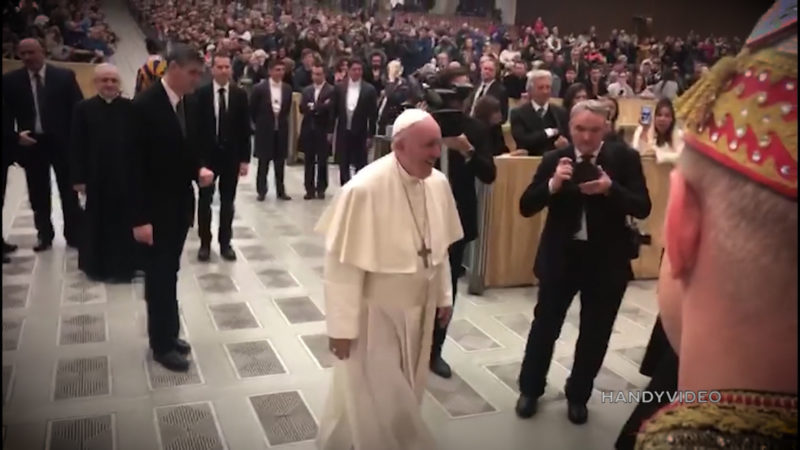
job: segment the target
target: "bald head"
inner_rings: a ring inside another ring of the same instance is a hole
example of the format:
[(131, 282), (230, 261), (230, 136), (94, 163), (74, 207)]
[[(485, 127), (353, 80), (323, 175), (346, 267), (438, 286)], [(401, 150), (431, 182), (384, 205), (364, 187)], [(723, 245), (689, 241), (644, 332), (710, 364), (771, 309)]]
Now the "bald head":
[(45, 54), (41, 43), (37, 39), (31, 38), (21, 40), (18, 46), (18, 55), (27, 69), (33, 72), (38, 72), (43, 67)]
[(107, 100), (111, 100), (117, 97), (121, 91), (121, 80), (117, 67), (108, 63), (103, 63), (95, 67), (94, 74), (94, 82), (96, 90), (100, 96)]
[(431, 115), (419, 109), (410, 109), (403, 112), (394, 123), (392, 139), (392, 149), (403, 168), (412, 176), (422, 179), (427, 178), (431, 173), (441, 153), (442, 139), (440, 127)]

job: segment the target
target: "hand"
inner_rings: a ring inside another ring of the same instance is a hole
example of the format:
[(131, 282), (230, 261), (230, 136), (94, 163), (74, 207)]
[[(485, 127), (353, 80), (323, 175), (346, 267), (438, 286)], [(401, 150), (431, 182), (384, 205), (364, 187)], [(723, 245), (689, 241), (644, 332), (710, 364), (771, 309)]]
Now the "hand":
[(153, 245), (153, 228), (151, 224), (147, 224), (139, 226), (133, 228), (133, 232), (134, 238), (137, 242), (151, 246)]
[(210, 186), (213, 182), (214, 178), (214, 172), (204, 167), (199, 170), (198, 179), (198, 185), (201, 187), (206, 187)]
[(527, 150), (523, 149), (518, 149), (511, 152), (508, 154), (511, 156), (527, 156), (528, 154)]
[(441, 307), (437, 308), (437, 319), (441, 327), (445, 327), (449, 322), (452, 316), (453, 308), (451, 305), (446, 307)]
[(84, 184), (77, 184), (73, 186), (74, 191), (80, 193), (85, 193), (86, 185)]
[(308, 105), (309, 110), (313, 111), (315, 108), (315, 106), (313, 102), (310, 102), (306, 105)]
[(331, 352), (335, 356), (340, 360), (345, 360), (349, 358), (352, 341), (351, 339), (345, 339), (329, 338), (329, 348)]
[(242, 177), (244, 177), (248, 175), (249, 168), (249, 164), (247, 163), (240, 163), (239, 170), (239, 175)]
[(459, 151), (462, 155), (466, 157), (473, 148), (466, 136), (464, 134), (460, 134), (459, 136), (443, 138), (443, 143), (447, 148)]
[(27, 147), (37, 144), (37, 142), (34, 138), (30, 137), (30, 130), (24, 130), (19, 133), (18, 142), (20, 146)]
[(568, 146), (570, 144), (569, 143), (568, 139), (563, 136), (559, 136), (554, 143), (556, 149), (562, 149)]
[(606, 195), (612, 185), (612, 181), (610, 178), (602, 169), (599, 165), (598, 169), (600, 173), (600, 177), (598, 179), (580, 184), (579, 188), (582, 193), (586, 195)]
[(327, 140), (328, 144), (332, 144), (333, 142), (333, 134), (328, 134), (327, 136)]
[(553, 182), (552, 187), (554, 193), (559, 191), (563, 184), (563, 182), (571, 179), (573, 172), (572, 160), (567, 157), (562, 157), (559, 161), (555, 172), (552, 178)]

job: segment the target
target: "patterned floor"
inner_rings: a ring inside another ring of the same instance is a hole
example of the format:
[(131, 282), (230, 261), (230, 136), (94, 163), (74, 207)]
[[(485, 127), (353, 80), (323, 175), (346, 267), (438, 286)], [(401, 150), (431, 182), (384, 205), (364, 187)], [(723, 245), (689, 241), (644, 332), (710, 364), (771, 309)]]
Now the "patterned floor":
[[(12, 264), (3, 266), (3, 444), (5, 449), (219, 449), (246, 450), (271, 447), (311, 450), (329, 385), (331, 359), (326, 347), (321, 277), (322, 241), (310, 231), (328, 201), (302, 201), (302, 168), (287, 169), (287, 184), (294, 201), (280, 204), (270, 195), (265, 203), (256, 203), (252, 176), (240, 184), (234, 233), (238, 262), (223, 262), (214, 246), (211, 263), (197, 263), (198, 236), (191, 231), (179, 279), (183, 336), (194, 345), (192, 371), (174, 375), (153, 364), (148, 355), (142, 285), (103, 285), (87, 282), (77, 270), (77, 253), (65, 249), (63, 240), (57, 240), (53, 251), (34, 256), (35, 233), (20, 169), (11, 168), (2, 228), (9, 242), (21, 245)], [(611, 340), (611, 346), (591, 400), (589, 424), (578, 427), (568, 423), (562, 389), (571, 364), (578, 323), (577, 301), (570, 312), (555, 350), (548, 391), (537, 416), (528, 422), (515, 418), (516, 379), (535, 300), (534, 288), (487, 291), (483, 297), (460, 295), (444, 355), (456, 371), (451, 381), (432, 376), (422, 410), (442, 449), (480, 450), (491, 448), (509, 450), (610, 448), (633, 405), (601, 403), (599, 392), (636, 388), (647, 383), (637, 370), (655, 315), (654, 283), (637, 282), (630, 285)], [(142, 60), (140, 37), (121, 7), (111, 4), (106, 12), (125, 42), (133, 43), (117, 56), (116, 62)], [(331, 180), (339, 179), (332, 168)], [(55, 195), (54, 210), (60, 209)]]

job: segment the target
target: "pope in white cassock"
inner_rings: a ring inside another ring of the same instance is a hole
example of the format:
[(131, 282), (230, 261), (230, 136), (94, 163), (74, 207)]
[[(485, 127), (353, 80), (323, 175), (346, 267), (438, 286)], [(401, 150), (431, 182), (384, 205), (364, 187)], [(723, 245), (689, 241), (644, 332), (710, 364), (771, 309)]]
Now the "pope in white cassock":
[(325, 235), (326, 252), (324, 282), (328, 334), (331, 350), (338, 359), (334, 367), (330, 399), (321, 422), (318, 444), (324, 450), (431, 450), (436, 448), (435, 441), (422, 419), (420, 406), (426, 386), (434, 320), (449, 321), (452, 310), (451, 284), (448, 247), (464, 235), (447, 177), (433, 167), (440, 155), (442, 140), (440, 127), (428, 113), (418, 109), (409, 109), (400, 115), (393, 125), (392, 152), (364, 168), (344, 186), (338, 196), (321, 217), (316, 230)]

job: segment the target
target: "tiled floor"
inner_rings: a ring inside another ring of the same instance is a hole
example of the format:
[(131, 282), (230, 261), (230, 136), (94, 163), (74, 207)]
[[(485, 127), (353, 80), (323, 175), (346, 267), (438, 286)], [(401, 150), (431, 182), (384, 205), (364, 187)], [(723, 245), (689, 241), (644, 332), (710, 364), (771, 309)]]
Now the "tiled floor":
[[(35, 256), (30, 249), (35, 237), (21, 170), (11, 168), (3, 224), (8, 241), (22, 245), (12, 264), (3, 266), (3, 431), (5, 449), (217, 449), (246, 450), (273, 447), (311, 449), (328, 390), (331, 360), (327, 350), (321, 280), (322, 242), (311, 230), (327, 201), (302, 201), (302, 168), (287, 169), (287, 187), (296, 200), (278, 204), (271, 195), (264, 204), (255, 201), (253, 176), (240, 183), (234, 234), (239, 261), (226, 263), (215, 252), (210, 263), (197, 263), (198, 236), (191, 232), (183, 260), (179, 283), (183, 335), (194, 345), (192, 371), (173, 375), (152, 363), (147, 351), (145, 309), (142, 285), (99, 285), (86, 281), (77, 270), (77, 255), (58, 240), (52, 252)], [(480, 298), (461, 294), (444, 354), (456, 373), (450, 381), (432, 376), (422, 410), (442, 449), (481, 450), (489, 448), (508, 450), (610, 448), (633, 405), (601, 404), (599, 392), (643, 386), (647, 381), (637, 370), (655, 315), (654, 285), (650, 282), (635, 282), (629, 287), (590, 406), (590, 423), (579, 428), (568, 423), (562, 390), (570, 365), (577, 333), (578, 303), (571, 309), (557, 344), (547, 390), (539, 414), (529, 422), (515, 418), (516, 379), (535, 300), (534, 288), (491, 290)], [(141, 42), (123, 9), (109, 5), (108, 16), (123, 39), (116, 62), (131, 60), (123, 70), (133, 70), (144, 57)]]

